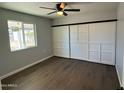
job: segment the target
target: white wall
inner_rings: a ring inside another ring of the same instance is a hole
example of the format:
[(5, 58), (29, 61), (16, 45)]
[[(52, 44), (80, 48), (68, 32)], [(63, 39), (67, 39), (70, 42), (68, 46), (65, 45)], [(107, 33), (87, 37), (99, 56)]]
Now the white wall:
[(124, 66), (123, 67), (124, 63), (124, 3), (120, 3), (118, 7), (118, 11), (117, 15), (118, 13), (117, 18), (118, 19), (117, 26), (117, 44), (116, 48), (117, 46), (116, 51), (116, 67), (118, 74), (118, 76), (120, 80), (121, 86), (123, 86), (124, 88), (124, 78), (123, 80), (124, 76), (123, 78), (124, 72), (124, 68), (123, 70)]
[(102, 12), (104, 11), (98, 12), (94, 12), (90, 13), (92, 12), (82, 14), (80, 15), (69, 16), (60, 18), (57, 18), (53, 20), (53, 25), (67, 24), (72, 23), (76, 23), (85, 22), (94, 21), (105, 20), (116, 19), (117, 15), (116, 17), (117, 13), (117, 11), (116, 10), (114, 11), (108, 11)]

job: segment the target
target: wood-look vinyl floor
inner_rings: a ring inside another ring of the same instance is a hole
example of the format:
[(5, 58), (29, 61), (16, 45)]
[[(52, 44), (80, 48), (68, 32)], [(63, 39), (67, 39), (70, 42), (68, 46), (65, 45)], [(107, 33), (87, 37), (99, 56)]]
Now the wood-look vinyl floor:
[(57, 57), (53, 57), (51, 58), (46, 60), (38, 64), (20, 72), (7, 78), (2, 80), (2, 84), (15, 84), (18, 86), (12, 87), (5, 87), (4, 85), (3, 89), (8, 90), (8, 89), (21, 90), (112, 90), (119, 89), (120, 87), (116, 71), (114, 66), (100, 64), (84, 61), (80, 60), (70, 59)]

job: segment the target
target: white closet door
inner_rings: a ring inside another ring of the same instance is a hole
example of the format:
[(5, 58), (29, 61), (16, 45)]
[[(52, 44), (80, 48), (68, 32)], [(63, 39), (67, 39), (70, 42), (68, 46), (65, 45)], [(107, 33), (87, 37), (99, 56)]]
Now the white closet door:
[(78, 38), (79, 36), (78, 42), (80, 51), (81, 55), (80, 53), (81, 59), (86, 60), (88, 60), (88, 25), (78, 25)]
[(114, 65), (115, 63), (115, 36), (116, 26), (116, 22), (106, 22), (104, 23), (98, 23), (90, 24), (89, 27), (89, 60), (98, 62), (105, 64), (107, 64)]
[(70, 26), (70, 37), (71, 51), (71, 58), (80, 59), (84, 60), (88, 60), (88, 25), (73, 25), (75, 26)]
[(79, 55), (78, 41), (78, 26), (76, 25), (72, 26), (70, 26), (70, 38), (71, 52), (71, 58), (73, 58), (78, 59)]
[(56, 56), (65, 57), (69, 58), (69, 27), (67, 26), (62, 26), (60, 27), (54, 27), (53, 30), (53, 46), (54, 50), (53, 48), (54, 52), (55, 57)]
[(105, 30), (101, 33), (102, 35), (100, 36), (103, 36), (101, 40), (101, 62), (106, 64), (115, 65), (115, 40), (116, 26), (116, 22), (109, 22), (105, 24), (102, 24), (105, 26), (103, 30)]

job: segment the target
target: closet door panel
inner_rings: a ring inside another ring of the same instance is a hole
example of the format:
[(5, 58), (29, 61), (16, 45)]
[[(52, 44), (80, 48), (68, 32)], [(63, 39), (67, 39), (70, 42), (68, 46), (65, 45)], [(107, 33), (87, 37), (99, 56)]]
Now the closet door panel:
[(108, 42), (109, 43), (113, 42), (114, 44), (115, 40), (115, 33), (116, 29), (115, 31), (116, 23), (114, 22), (105, 22), (103, 23), (99, 23), (89, 24), (89, 32), (90, 42), (94, 42), (103, 43), (105, 42), (106, 44)]
[(84, 60), (88, 60), (88, 44), (72, 44), (71, 47), (71, 51), (72, 49), (71, 54), (71, 58), (80, 59)]
[(80, 46), (78, 47), (80, 51), (79, 52), (79, 56), (80, 54), (79, 59), (85, 60), (88, 60), (88, 44), (87, 43), (83, 43), (78, 45)]
[(97, 62), (98, 64), (100, 61), (100, 53), (97, 51), (90, 51), (89, 54), (89, 61), (93, 62)]
[(53, 48), (55, 49), (53, 49), (55, 57), (56, 56), (65, 57), (69, 57), (69, 27), (67, 26), (64, 26), (60, 27), (54, 27), (53, 30)]
[(73, 58), (78, 59), (78, 58), (80, 55), (79, 51), (80, 53), (80, 51), (78, 47), (78, 43), (74, 43), (73, 45), (71, 42), (71, 58)]
[(69, 36), (67, 35), (69, 35), (69, 31), (68, 26), (64, 26), (60, 27), (54, 27), (53, 30), (53, 39), (55, 42), (58, 41), (67, 42), (68, 44), (69, 40)]
[(77, 44), (78, 40), (78, 26), (76, 25), (72, 26), (70, 26), (70, 43), (74, 45)]
[[(89, 24), (89, 51), (95, 51), (99, 49), (99, 54), (98, 60), (100, 60), (99, 62), (104, 64), (108, 64), (113, 65), (115, 64), (115, 36), (116, 26), (116, 22), (105, 22), (103, 23), (99, 23)], [(92, 57), (90, 56), (94, 56), (91, 54), (90, 53), (92, 52), (89, 52), (90, 58), (89, 56), (89, 60), (91, 60)], [(97, 44), (95, 45), (94, 48), (93, 50), (92, 43)], [(98, 46), (96, 45), (99, 44), (99, 48), (97, 47), (95, 47), (96, 46)]]
[(78, 33), (79, 37), (78, 40), (79, 38), (79, 43), (82, 43), (80, 42), (84, 43), (88, 43), (88, 25), (79, 25), (78, 28)]
[(89, 51), (95, 51), (100, 52), (100, 44), (98, 43), (90, 43), (89, 46)]
[(101, 44), (101, 62), (104, 63), (112, 65), (114, 65), (115, 61), (115, 45), (111, 44)]
[(78, 44), (78, 26), (76, 25), (72, 26), (70, 26), (70, 39), (71, 53), (71, 58), (73, 58), (78, 59), (79, 53), (80, 49), (79, 51)]
[(89, 60), (93, 62), (99, 62), (100, 60), (100, 44), (98, 43), (90, 43), (89, 46)]
[(93, 23), (95, 24), (89, 24), (89, 43), (99, 43), (100, 41), (101, 36), (100, 38), (101, 35), (101, 31), (98, 24), (96, 23), (97, 24)]
[(55, 56), (66, 57), (68, 58), (69, 57), (68, 53), (68, 49), (64, 48), (58, 48), (54, 49), (54, 54)]
[[(100, 32), (101, 33), (100, 36), (100, 42), (103, 43), (115, 43), (115, 34), (116, 28), (115, 30), (116, 24), (115, 22), (107, 22), (105, 23), (99, 23), (98, 26), (99, 29), (98, 29)], [(100, 31), (100, 30), (101, 30), (102, 31)]]
[(78, 59), (87, 60), (88, 60), (88, 25), (86, 24), (84, 25), (78, 25), (78, 40), (80, 52), (80, 58)]
[(88, 60), (88, 25), (76, 25), (74, 26), (70, 26), (70, 37), (71, 51), (71, 58), (80, 59), (84, 60)]
[(112, 61), (113, 57), (112, 59), (112, 53), (110, 52), (102, 52), (101, 55), (101, 62), (103, 63), (110, 64), (113, 65), (111, 64), (115, 65), (112, 63), (113, 59)]

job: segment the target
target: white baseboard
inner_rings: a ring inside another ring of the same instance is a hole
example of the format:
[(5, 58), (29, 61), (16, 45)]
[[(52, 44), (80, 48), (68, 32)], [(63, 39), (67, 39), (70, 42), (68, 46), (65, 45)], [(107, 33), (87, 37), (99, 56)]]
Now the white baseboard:
[(115, 66), (117, 74), (119, 81), (121, 87), (122, 85), (119, 73), (116, 66)]
[(10, 76), (23, 70), (37, 64), (53, 56), (52, 54), (51, 56), (49, 56), (37, 61), (25, 66), (11, 72), (4, 75), (0, 77), (0, 81), (1, 80)]
[(124, 77), (124, 72), (122, 70), (122, 79), (121, 86), (124, 90), (124, 78), (123, 75)]

